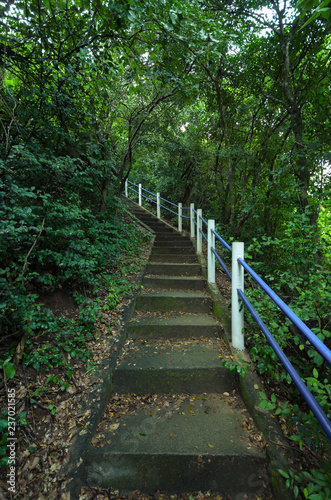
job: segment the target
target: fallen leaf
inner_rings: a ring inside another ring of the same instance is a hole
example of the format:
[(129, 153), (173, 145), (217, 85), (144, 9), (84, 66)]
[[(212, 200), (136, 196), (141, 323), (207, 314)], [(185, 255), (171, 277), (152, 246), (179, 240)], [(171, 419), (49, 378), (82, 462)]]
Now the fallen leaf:
[(113, 431), (117, 430), (120, 425), (119, 423), (115, 423), (117, 424), (113, 424), (109, 426), (109, 428), (112, 432)]
[(91, 444), (95, 447), (99, 442), (98, 438), (94, 437), (93, 439), (92, 437)]
[(30, 469), (34, 469), (39, 463), (39, 456), (37, 456), (33, 458), (30, 464)]

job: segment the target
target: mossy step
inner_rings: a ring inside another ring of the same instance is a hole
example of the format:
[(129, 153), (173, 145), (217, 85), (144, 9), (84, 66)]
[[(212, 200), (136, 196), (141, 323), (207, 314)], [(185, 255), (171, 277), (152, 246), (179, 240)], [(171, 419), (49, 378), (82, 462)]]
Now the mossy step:
[(151, 214), (149, 214), (146, 212), (134, 210), (131, 210), (131, 212), (133, 215), (141, 220), (148, 220), (157, 221), (160, 219), (158, 219), (154, 216)]
[(153, 263), (159, 262), (168, 263), (197, 263), (198, 261), (197, 257), (193, 253), (189, 255), (177, 254), (156, 254), (152, 252), (150, 258), (150, 262)]
[(201, 267), (199, 263), (192, 263), (188, 264), (178, 263), (148, 263), (146, 267), (146, 273), (151, 274), (169, 276), (197, 276), (201, 275)]
[[(212, 394), (208, 395), (196, 394), (190, 399), (180, 400), (176, 403), (167, 402), (163, 405), (148, 405), (119, 418), (115, 425), (111, 422), (107, 423), (94, 441), (95, 447), (91, 444), (86, 454), (86, 460), (82, 474), (87, 485), (118, 489), (124, 492), (131, 492), (135, 490), (151, 494), (158, 490), (177, 493), (195, 491), (219, 493), (222, 498), (256, 498), (263, 488), (263, 481), (267, 476), (266, 470), (267, 466), (265, 455), (251, 444), (249, 432), (243, 423), (247, 417), (238, 409), (231, 407), (227, 400), (231, 398)], [(124, 395), (123, 404), (128, 397)]]
[[(141, 219), (139, 220), (149, 227), (154, 231), (156, 232), (160, 231), (167, 232), (172, 232), (170, 228), (165, 224), (161, 222), (153, 222), (149, 220)], [(175, 233), (174, 229), (173, 232)]]
[(198, 343), (186, 343), (169, 345), (153, 343), (146, 345), (140, 342), (130, 345), (130, 350), (124, 354), (114, 373), (113, 380), (114, 391), (120, 393), (173, 393), (178, 394), (182, 393), (209, 392), (221, 393), (234, 390), (237, 386), (237, 375), (222, 366), (222, 361), (219, 357), (221, 344), (211, 341), (202, 340)]
[(154, 317), (139, 316), (135, 318), (129, 323), (127, 331), (129, 338), (136, 339), (158, 339), (160, 338), (173, 339), (208, 338), (213, 338), (217, 335), (221, 335), (221, 325), (217, 323), (213, 317), (206, 314), (186, 314), (179, 316), (173, 315), (154, 318)]
[(187, 241), (191, 241), (189, 236), (186, 236), (179, 233), (173, 232), (167, 231), (169, 232), (164, 232), (156, 233), (155, 241), (173, 240)]
[(156, 291), (157, 292), (143, 293), (138, 296), (136, 302), (136, 309), (144, 311), (156, 311), (165, 312), (170, 311), (202, 313), (208, 313), (212, 311), (212, 301), (210, 297), (202, 293), (196, 292)]
[(149, 226), (152, 230), (158, 234), (166, 234), (166, 235), (170, 234), (174, 236), (176, 239), (176, 236), (180, 233), (175, 232), (174, 230), (172, 231), (166, 226), (164, 226), (159, 224), (155, 224), (147, 223), (148, 222), (144, 223)]
[(142, 283), (145, 288), (149, 288), (157, 290), (162, 290), (160, 289), (169, 290), (206, 290), (206, 284), (205, 280), (194, 276), (144, 276)]
[(168, 239), (168, 238), (164, 241), (158, 241), (160, 240), (155, 241), (154, 245), (153, 246), (153, 250), (157, 248), (167, 247), (168, 248), (175, 247), (192, 248), (193, 250), (193, 245), (191, 241), (190, 240), (174, 239)]
[(194, 245), (182, 247), (175, 246), (169, 246), (165, 245), (159, 246), (154, 245), (152, 249), (151, 255), (151, 259), (153, 255), (196, 255), (193, 246)]

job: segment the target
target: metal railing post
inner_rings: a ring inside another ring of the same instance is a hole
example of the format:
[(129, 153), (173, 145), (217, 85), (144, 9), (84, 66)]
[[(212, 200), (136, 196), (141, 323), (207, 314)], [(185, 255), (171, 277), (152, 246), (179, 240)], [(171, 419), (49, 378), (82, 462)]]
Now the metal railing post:
[(194, 203), (191, 203), (190, 206), (190, 232), (191, 238), (194, 238), (195, 234), (194, 214)]
[(161, 217), (160, 202), (160, 194), (158, 191), (157, 196), (157, 218), (160, 219)]
[(244, 341), (244, 309), (239, 297), (237, 290), (239, 289), (244, 291), (244, 269), (238, 261), (238, 258), (244, 259), (244, 242), (232, 242), (232, 298), (231, 302), (232, 314), (232, 344), (234, 348), (241, 350), (245, 350)]
[(142, 188), (140, 183), (138, 188), (139, 192), (139, 206), (142, 206)]
[(215, 283), (215, 255), (212, 250), (212, 248), (215, 248), (215, 235), (212, 231), (216, 230), (215, 229), (215, 221), (213, 220), (208, 220), (207, 243), (207, 248), (208, 248), (207, 252), (208, 274), (208, 282), (211, 283)]
[(178, 203), (178, 230), (181, 234), (182, 230), (182, 203)]
[(128, 197), (128, 179), (126, 179), (125, 182), (125, 197)]
[(202, 235), (200, 231), (201, 229), (202, 231), (202, 209), (198, 209), (197, 212), (197, 253), (200, 254), (202, 253)]

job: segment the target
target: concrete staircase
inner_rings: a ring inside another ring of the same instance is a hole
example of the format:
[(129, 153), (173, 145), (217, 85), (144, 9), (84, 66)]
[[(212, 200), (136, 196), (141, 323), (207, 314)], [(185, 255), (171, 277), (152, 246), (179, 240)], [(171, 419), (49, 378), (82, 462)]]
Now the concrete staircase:
[(179, 492), (210, 491), (236, 498), (255, 498), (260, 491), (266, 467), (266, 456), (251, 442), (248, 422), (249, 416), (238, 395), (237, 380), (235, 374), (222, 367), (221, 350), (226, 351), (226, 345), (222, 337), (222, 327), (212, 314), (212, 300), (206, 291), (206, 286), (190, 238), (181, 234), (140, 207), (133, 205), (131, 209), (135, 216), (155, 233), (155, 240), (143, 282), (143, 289), (137, 298), (135, 312), (128, 326), (128, 337), (113, 377), (113, 403), (128, 400), (128, 395), (149, 402), (132, 409), (111, 426), (105, 436), (105, 446), (88, 450), (85, 474), (87, 484), (108, 487), (128, 492), (135, 490), (152, 493), (156, 491)]

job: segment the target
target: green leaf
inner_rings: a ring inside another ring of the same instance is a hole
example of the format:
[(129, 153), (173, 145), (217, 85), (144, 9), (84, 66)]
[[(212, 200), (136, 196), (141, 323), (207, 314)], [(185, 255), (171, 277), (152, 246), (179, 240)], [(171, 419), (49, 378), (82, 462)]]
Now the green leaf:
[(7, 362), (9, 360), (6, 360), (3, 366), (6, 378), (12, 379), (15, 375), (16, 371), (15, 365), (13, 363)]
[(289, 479), (289, 475), (284, 471), (282, 469), (278, 469), (278, 471), (284, 478)]
[(320, 367), (324, 362), (324, 361), (323, 357), (319, 354), (317, 354), (314, 359), (314, 363), (318, 366)]
[(0, 419), (0, 432), (2, 432), (6, 429), (8, 428), (8, 420), (6, 419)]

